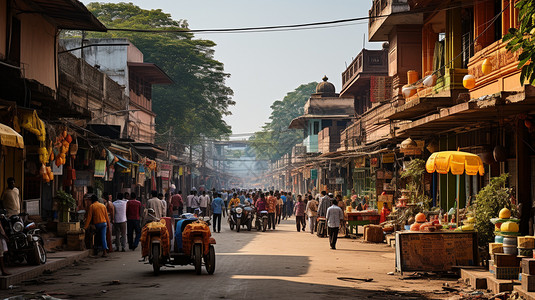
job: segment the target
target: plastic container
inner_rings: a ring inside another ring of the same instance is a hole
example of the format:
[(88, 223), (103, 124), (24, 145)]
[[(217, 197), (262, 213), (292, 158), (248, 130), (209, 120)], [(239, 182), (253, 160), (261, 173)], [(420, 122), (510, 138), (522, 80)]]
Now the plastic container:
[(404, 225), (404, 229), (406, 230), (410, 230), (410, 225)]
[(513, 255), (517, 255), (517, 249), (516, 245), (505, 245), (504, 243), (503, 248), (503, 253)]
[(414, 70), (410, 70), (408, 71), (407, 72), (408, 84), (412, 84), (418, 81), (418, 72)]
[(516, 247), (517, 245), (517, 237), (515, 236), (504, 236), (503, 238), (503, 242), (504, 246), (507, 245), (512, 245)]
[(495, 243), (503, 243), (503, 241), (504, 237), (500, 235), (496, 235), (495, 238)]

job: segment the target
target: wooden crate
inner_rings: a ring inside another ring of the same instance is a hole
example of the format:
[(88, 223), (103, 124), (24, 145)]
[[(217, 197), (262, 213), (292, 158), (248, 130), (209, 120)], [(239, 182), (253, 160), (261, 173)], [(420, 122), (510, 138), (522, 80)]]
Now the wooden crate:
[(382, 227), (377, 225), (365, 225), (364, 228), (364, 241), (370, 242), (379, 243), (383, 242), (384, 238), (384, 233)]
[(78, 251), (85, 250), (85, 235), (86, 234), (79, 230), (77, 231), (71, 231), (67, 232), (67, 250), (74, 251)]
[(524, 258), (521, 263), (522, 267), (522, 273), (530, 275), (535, 275), (535, 259), (531, 258)]
[(523, 290), (527, 291), (528, 292), (535, 292), (535, 275), (531, 275), (523, 273), (519, 276), (521, 276), (521, 283)]
[(68, 231), (78, 231), (80, 228), (80, 223), (78, 222), (59, 222), (57, 228), (58, 237), (59, 236), (64, 236), (66, 235)]

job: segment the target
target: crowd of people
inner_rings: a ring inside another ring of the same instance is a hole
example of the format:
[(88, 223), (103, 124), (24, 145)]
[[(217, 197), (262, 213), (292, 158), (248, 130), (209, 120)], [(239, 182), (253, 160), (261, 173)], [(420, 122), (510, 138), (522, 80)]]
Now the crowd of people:
[(299, 233), (307, 231), (313, 234), (317, 232), (318, 219), (325, 219), (331, 248), (336, 249), (336, 239), (339, 233), (347, 235), (346, 222), (344, 215), (345, 208), (348, 204), (359, 210), (365, 209), (365, 201), (359, 202), (354, 196), (348, 201), (343, 201), (340, 195), (334, 196), (326, 191), (316, 194), (310, 192), (303, 195), (294, 195), (290, 192), (282, 191), (250, 190), (230, 189), (218, 191), (212, 190), (207, 190), (198, 191), (194, 188), (185, 198), (180, 191), (172, 191), (168, 195), (152, 191), (149, 198), (144, 205), (138, 200), (136, 193), (117, 193), (115, 199), (105, 191), (100, 198), (93, 194), (92, 188), (88, 188), (88, 192), (84, 197), (86, 202), (87, 212), (85, 226), (86, 230), (92, 224), (96, 235), (102, 241), (100, 245), (105, 257), (108, 251), (126, 251), (127, 245), (129, 250), (137, 250), (141, 233), (141, 228), (146, 221), (150, 210), (152, 218), (172, 217), (177, 218), (185, 213), (190, 213), (205, 216), (210, 216), (212, 220), (213, 232), (217, 233), (221, 232), (221, 222), (228, 214), (230, 209), (238, 205), (252, 207), (258, 212), (267, 211), (268, 219), (268, 229), (273, 231), (280, 222), (295, 215), (296, 229)]

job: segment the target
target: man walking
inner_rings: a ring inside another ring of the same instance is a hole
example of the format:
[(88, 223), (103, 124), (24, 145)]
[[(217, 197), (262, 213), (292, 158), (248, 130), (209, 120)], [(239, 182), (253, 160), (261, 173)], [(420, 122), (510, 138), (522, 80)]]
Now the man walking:
[(183, 212), (183, 204), (182, 193), (181, 191), (177, 191), (179, 192), (175, 194), (171, 197), (171, 202), (173, 213), (173, 217), (177, 217), (181, 215)]
[(320, 198), (318, 212), (318, 217), (325, 217), (326, 215), (327, 210), (332, 201), (329, 196), (328, 196), (326, 191), (322, 191), (321, 193), (322, 197)]
[(193, 212), (191, 208), (192, 204), (192, 201), (194, 197), (194, 190), (190, 191), (190, 195), (187, 196), (186, 201), (186, 211), (187, 213), (191, 213)]
[(96, 229), (96, 235), (100, 240), (102, 247), (103, 252), (102, 256), (106, 258), (108, 247), (106, 237), (106, 230), (107, 226), (110, 222), (107, 212), (106, 207), (102, 204), (98, 202), (98, 198), (95, 194), (90, 197), (92, 203), (89, 207), (88, 213), (85, 224), (86, 231), (92, 223)]
[[(220, 232), (221, 228), (221, 219), (223, 213), (223, 217), (225, 216), (224, 203), (223, 199), (222, 199), (220, 194), (216, 194), (216, 198), (212, 201), (211, 208), (212, 206), (213, 220), (213, 232)], [(216, 224), (217, 226), (217, 231), (216, 230)]]
[(199, 198), (199, 205), (203, 216), (207, 216), (207, 208), (210, 201), (210, 196), (206, 194), (206, 191), (203, 191), (201, 196)]
[(329, 240), (331, 249), (336, 249), (336, 245), (339, 229), (341, 223), (344, 219), (344, 214), (341, 208), (337, 206), (337, 201), (332, 199), (332, 205), (327, 209), (326, 218), (328, 229)]
[[(141, 234), (140, 220), (141, 202), (136, 199), (136, 194), (131, 192), (131, 198), (126, 204), (127, 228), (127, 236), (129, 248), (132, 251), (136, 249), (139, 243), (140, 238)], [(135, 241), (134, 238), (134, 231), (135, 233)]]
[(269, 194), (270, 195), (267, 199), (268, 220), (268, 228), (271, 229), (275, 230), (275, 226), (276, 222), (275, 218), (277, 203), (277, 198), (273, 195), (273, 191), (270, 191)]
[(127, 200), (123, 199), (123, 193), (117, 193), (117, 199), (113, 203), (115, 211), (113, 231), (115, 236), (115, 243), (117, 251), (119, 251), (119, 246), (121, 246), (122, 252), (125, 252), (126, 240), (127, 223), (126, 208), (127, 204)]
[(317, 201), (313, 199), (311, 195), (308, 195), (308, 202), (306, 208), (306, 212), (309, 219), (310, 233), (313, 234), (315, 230), (316, 225), (317, 211), (318, 207), (317, 205)]
[(7, 217), (20, 214), (20, 203), (19, 190), (15, 186), (15, 180), (12, 176), (7, 179), (7, 187), (4, 191), (2, 197), (2, 202), (3, 208), (7, 210)]
[(152, 198), (150, 198), (147, 202), (147, 210), (152, 208), (154, 211), (154, 215), (159, 221), (163, 216), (164, 205), (161, 200), (157, 198), (158, 193), (154, 189), (151, 193)]
[(200, 208), (200, 199), (197, 195), (197, 191), (194, 191), (193, 194), (193, 196), (191, 200), (191, 213), (195, 213), (195, 210), (198, 208)]

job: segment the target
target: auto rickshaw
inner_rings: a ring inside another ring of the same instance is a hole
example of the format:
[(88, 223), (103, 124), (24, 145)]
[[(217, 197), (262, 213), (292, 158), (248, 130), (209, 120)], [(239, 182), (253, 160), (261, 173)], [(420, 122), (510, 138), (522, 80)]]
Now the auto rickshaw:
[(178, 219), (174, 220), (174, 234), (169, 235), (168, 223), (171, 218), (157, 220), (153, 215), (153, 211), (149, 210), (149, 216), (155, 220), (148, 223), (143, 227), (141, 238), (142, 254), (145, 261), (148, 257), (148, 263), (152, 264), (154, 275), (158, 275), (162, 266), (174, 267), (176, 265), (186, 265), (193, 264), (197, 275), (201, 275), (203, 260), (207, 272), (211, 275), (215, 272), (215, 247), (216, 241), (211, 235), (209, 225), (202, 217), (198, 218), (192, 214), (184, 214)]

